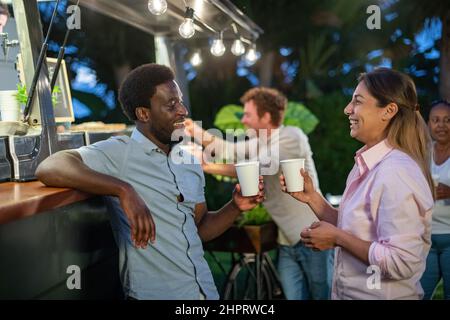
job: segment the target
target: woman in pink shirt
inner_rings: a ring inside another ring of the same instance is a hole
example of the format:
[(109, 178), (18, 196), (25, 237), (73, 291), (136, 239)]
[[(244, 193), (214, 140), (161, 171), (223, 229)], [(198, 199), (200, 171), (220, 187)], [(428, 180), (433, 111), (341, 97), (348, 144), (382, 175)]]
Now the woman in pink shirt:
[[(309, 175), (302, 169), (305, 184), (303, 192), (289, 193), (296, 199), (308, 204), (320, 220), (301, 232), (302, 241), (308, 246), (317, 250), (336, 248), (332, 294), (332, 299), (421, 299), (423, 292), (420, 283), (430, 245), (430, 227), (433, 202), (433, 183), (430, 171), (430, 160), (431, 140), (425, 123), (419, 112), (415, 85), (407, 75), (390, 69), (380, 68), (361, 75), (352, 100), (344, 110), (350, 121), (350, 135), (366, 145), (355, 154), (355, 164), (347, 179), (346, 188), (339, 208), (335, 209), (314, 189)], [(286, 191), (284, 177), (280, 176), (282, 191)]]

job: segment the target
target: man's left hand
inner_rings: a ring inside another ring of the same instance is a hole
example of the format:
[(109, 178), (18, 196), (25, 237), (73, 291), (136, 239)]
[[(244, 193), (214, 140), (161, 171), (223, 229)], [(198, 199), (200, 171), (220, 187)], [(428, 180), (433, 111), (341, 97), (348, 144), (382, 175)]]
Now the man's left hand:
[(233, 192), (233, 201), (237, 208), (241, 211), (248, 211), (252, 209), (258, 205), (260, 203), (264, 201), (265, 197), (264, 189), (263, 178), (261, 175), (259, 178), (259, 191), (257, 195), (248, 197), (244, 197), (241, 192), (241, 188), (239, 184), (237, 184)]

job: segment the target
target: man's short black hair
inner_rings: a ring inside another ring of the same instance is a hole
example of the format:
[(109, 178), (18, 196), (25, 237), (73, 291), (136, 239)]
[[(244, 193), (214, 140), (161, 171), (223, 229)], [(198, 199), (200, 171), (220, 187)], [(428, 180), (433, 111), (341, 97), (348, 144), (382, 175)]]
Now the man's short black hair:
[(126, 77), (124, 81), (123, 81), (119, 90), (119, 101), (126, 116), (132, 121), (137, 120), (135, 113), (135, 108), (140, 107), (151, 108), (150, 101), (151, 97), (156, 93), (156, 86), (174, 80), (174, 73), (169, 67), (162, 65), (152, 63), (140, 66), (131, 71)]

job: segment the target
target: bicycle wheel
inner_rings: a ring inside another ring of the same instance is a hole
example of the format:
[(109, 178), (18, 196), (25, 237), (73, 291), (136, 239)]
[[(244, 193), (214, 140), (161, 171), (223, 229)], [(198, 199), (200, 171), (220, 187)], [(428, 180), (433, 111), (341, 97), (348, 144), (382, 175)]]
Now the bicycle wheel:
[[(257, 257), (255, 254), (244, 254), (238, 262), (233, 267), (227, 279), (223, 298), (226, 300), (258, 300), (256, 299), (267, 300), (272, 299), (272, 288), (270, 271), (262, 256)], [(259, 266), (259, 286), (257, 286), (257, 272), (258, 274), (257, 266)], [(259, 294), (256, 292), (259, 288)]]

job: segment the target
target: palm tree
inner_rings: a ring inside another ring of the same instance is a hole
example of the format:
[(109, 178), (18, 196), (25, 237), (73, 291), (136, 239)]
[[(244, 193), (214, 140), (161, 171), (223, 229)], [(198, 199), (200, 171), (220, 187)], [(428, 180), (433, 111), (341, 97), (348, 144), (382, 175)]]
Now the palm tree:
[(403, 0), (395, 4), (394, 8), (399, 14), (399, 18), (397, 23), (407, 27), (404, 31), (412, 35), (417, 32), (423, 27), (426, 20), (433, 17), (438, 17), (442, 23), (442, 36), (440, 42), (440, 57), (439, 66), (440, 70), (439, 83), (439, 93), (442, 99), (450, 100), (450, 2), (446, 0), (425, 1), (421, 0)]

